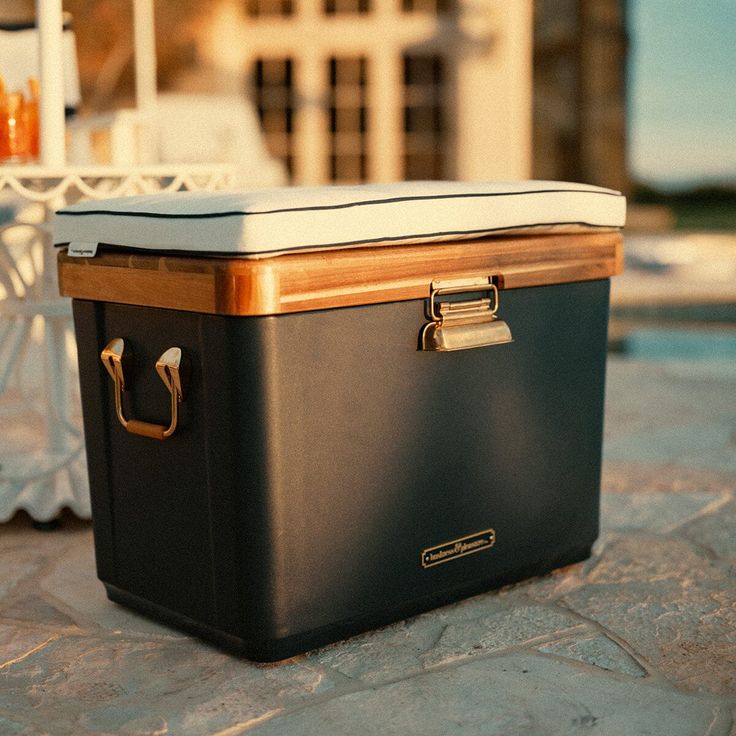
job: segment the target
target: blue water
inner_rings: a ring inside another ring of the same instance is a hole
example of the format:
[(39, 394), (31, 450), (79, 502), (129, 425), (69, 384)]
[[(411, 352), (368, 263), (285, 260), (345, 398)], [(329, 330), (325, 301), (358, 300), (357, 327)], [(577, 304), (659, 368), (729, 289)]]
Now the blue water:
[(732, 361), (736, 361), (736, 328), (731, 330), (699, 329), (640, 328), (628, 333), (623, 344), (623, 354), (628, 357), (640, 359), (663, 360)]

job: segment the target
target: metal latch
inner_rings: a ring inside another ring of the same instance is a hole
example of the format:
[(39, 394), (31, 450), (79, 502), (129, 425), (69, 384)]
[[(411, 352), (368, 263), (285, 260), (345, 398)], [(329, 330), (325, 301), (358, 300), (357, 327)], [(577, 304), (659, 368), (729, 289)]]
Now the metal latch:
[[(426, 351), (453, 351), (506, 343), (513, 340), (508, 324), (496, 316), (499, 306), (499, 292), (491, 277), (476, 277), (471, 279), (436, 281), (431, 281), (430, 290), (428, 316), (431, 321), (424, 325), (421, 335), (421, 350)], [(438, 297), (444, 294), (470, 293), (479, 292), (487, 295), (476, 299), (465, 301), (438, 301)]]

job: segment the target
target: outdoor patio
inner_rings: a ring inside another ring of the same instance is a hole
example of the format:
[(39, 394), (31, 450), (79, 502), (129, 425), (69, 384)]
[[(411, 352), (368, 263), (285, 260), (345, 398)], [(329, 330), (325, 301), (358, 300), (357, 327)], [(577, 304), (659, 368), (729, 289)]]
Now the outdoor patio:
[[(425, 0), (256, 0), (229, 2), (8, 0), (0, 15), (5, 42), (0, 81), (0, 485), (0, 736), (239, 736), (392, 736), (736, 736), (736, 183), (731, 130), (734, 8), (726, 3), (608, 0), (576, 3)], [(279, 662), (258, 665), (108, 602), (96, 572), (89, 509), (75, 355), (68, 300), (60, 298), (50, 235), (54, 211), (71, 202), (137, 193), (428, 179), (515, 181), (529, 178), (594, 182), (626, 193), (631, 207), (625, 237), (626, 269), (612, 283), (599, 539), (589, 560)]]
[[(733, 736), (736, 720), (736, 363), (728, 352), (719, 360), (613, 357), (609, 359), (603, 480), (602, 533), (591, 560), (537, 579), (485, 594), (275, 665), (255, 665), (153, 623), (107, 601), (95, 575), (90, 525), (67, 515), (58, 531), (46, 533), (34, 529), (23, 515), (0, 530), (0, 734), (158, 734), (232, 736), (239, 734), (386, 734), (463, 735), (601, 733)], [(669, 291), (677, 290), (677, 268), (640, 265), (625, 276), (614, 294), (614, 314), (633, 307), (622, 295), (637, 292), (637, 278), (669, 279)]]

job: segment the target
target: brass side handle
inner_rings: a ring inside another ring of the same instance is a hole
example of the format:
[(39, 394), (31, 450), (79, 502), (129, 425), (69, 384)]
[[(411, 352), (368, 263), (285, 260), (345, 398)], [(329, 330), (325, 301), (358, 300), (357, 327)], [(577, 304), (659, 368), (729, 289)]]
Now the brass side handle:
[[(122, 401), (122, 392), (130, 388), (130, 375), (132, 368), (132, 352), (125, 344), (123, 338), (113, 338), (101, 352), (100, 357), (102, 362), (114, 383), (115, 412), (119, 422), (128, 432), (159, 440), (167, 439), (175, 432), (178, 422), (178, 406), (184, 399), (184, 386), (186, 380), (182, 350), (177, 347), (168, 348), (157, 361), (155, 367), (158, 374), (171, 396), (171, 418), (168, 426), (125, 417)], [(128, 379), (128, 385), (126, 388), (126, 375)]]

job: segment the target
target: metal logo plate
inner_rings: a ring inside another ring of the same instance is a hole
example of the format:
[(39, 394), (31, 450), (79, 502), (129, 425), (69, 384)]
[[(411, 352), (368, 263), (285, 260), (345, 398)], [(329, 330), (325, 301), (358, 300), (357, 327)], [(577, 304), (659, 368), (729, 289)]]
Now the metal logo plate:
[(424, 569), (490, 548), (495, 544), (496, 538), (494, 529), (488, 529), (470, 535), (449, 541), (432, 547), (423, 549), (421, 553), (421, 564)]

